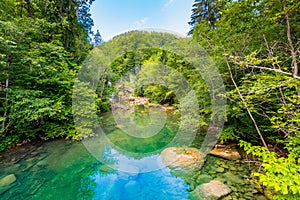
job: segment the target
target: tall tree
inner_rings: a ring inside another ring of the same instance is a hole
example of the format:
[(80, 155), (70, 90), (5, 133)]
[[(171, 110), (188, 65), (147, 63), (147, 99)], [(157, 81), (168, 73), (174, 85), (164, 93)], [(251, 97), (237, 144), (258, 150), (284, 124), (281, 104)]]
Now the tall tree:
[(209, 25), (210, 28), (215, 29), (217, 21), (219, 20), (221, 16), (220, 12), (222, 8), (223, 8), (225, 4), (225, 0), (195, 0), (192, 11), (191, 20), (189, 23), (192, 27), (189, 33), (189, 34), (193, 34), (194, 27), (198, 24), (205, 22)]
[(89, 8), (93, 0), (89, 1), (85, 0), (69, 0), (65, 1), (59, 0), (28, 0), (24, 1), (18, 0), (0, 0), (0, 117), (0, 150), (23, 139), (39, 137), (44, 138), (65, 137), (79, 139), (74, 127), (72, 115), (72, 88), (75, 76), (80, 64), (85, 58), (92, 46), (89, 42), (88, 37), (92, 24), (89, 12)]
[[(206, 29), (205, 24), (199, 24), (194, 27), (194, 34), (194, 38), (202, 44), (215, 60), (223, 74), (227, 86), (228, 110), (226, 125), (220, 137), (222, 141), (236, 139), (251, 141), (252, 145), (241, 141), (241, 145), (250, 153), (261, 158), (263, 173), (256, 173), (262, 183), (272, 189), (282, 199), (298, 199), (300, 194), (299, 179), (299, 162), (300, 152), (299, 145), (300, 115), (299, 90), (300, 80), (298, 71), (300, 46), (299, 39), (300, 27), (298, 22), (300, 6), (299, 1), (293, 0), (289, 1), (281, 0), (241, 0), (228, 3), (222, 11), (222, 17), (216, 23), (216, 29)], [(263, 148), (256, 145), (263, 145)]]
[(94, 36), (94, 46), (97, 46), (103, 43), (102, 37), (98, 29), (96, 33)]

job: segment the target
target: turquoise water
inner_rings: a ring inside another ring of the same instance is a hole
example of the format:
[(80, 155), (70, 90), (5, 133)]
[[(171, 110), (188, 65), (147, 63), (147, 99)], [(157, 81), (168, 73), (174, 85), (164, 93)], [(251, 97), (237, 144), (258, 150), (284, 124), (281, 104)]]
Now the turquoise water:
[[(61, 140), (50, 141), (43, 144), (29, 144), (9, 151), (1, 155), (0, 169), (1, 167), (0, 177), (4, 177), (10, 174), (14, 174), (17, 179), (10, 187), (9, 189), (0, 191), (2, 199), (41, 199), (45, 200), (52, 199), (99, 199), (103, 200), (120, 199), (126, 200), (137, 199), (169, 199), (180, 200), (189, 198), (188, 190), (190, 187), (183, 179), (173, 175), (169, 168), (165, 167), (160, 160), (159, 152), (154, 149), (159, 149), (168, 143), (178, 128), (177, 124), (178, 118), (173, 116), (169, 116), (166, 124), (155, 137), (145, 138), (142, 143), (139, 139), (124, 134), (121, 129), (115, 127), (116, 123), (112, 119), (112, 115), (105, 115), (103, 121), (105, 134), (111, 143), (104, 142), (100, 136), (88, 139), (84, 143)], [(141, 124), (148, 123), (140, 113), (133, 119)], [(86, 145), (93, 146), (95, 152), (88, 151)]]
[[(251, 181), (250, 176), (251, 170), (248, 165), (241, 161), (231, 161), (211, 156), (208, 156), (204, 166), (189, 173), (183, 171), (171, 170), (162, 163), (159, 154), (172, 141), (179, 127), (179, 116), (168, 113), (167, 119), (164, 125), (157, 134), (151, 137), (139, 138), (135, 136), (150, 135), (146, 131), (136, 132), (134, 136), (125, 134), (124, 130), (130, 131), (131, 126), (125, 127), (128, 121), (120, 127), (111, 114), (103, 115), (101, 123), (105, 134), (78, 142), (59, 140), (28, 144), (12, 149), (0, 154), (0, 200), (21, 200), (25, 199), (42, 200), (71, 200), (75, 199), (96, 200), (134, 200), (138, 199), (161, 200), (177, 200), (192, 199), (189, 192), (194, 190), (197, 186), (215, 179), (222, 180), (233, 192), (224, 198), (224, 200), (235, 199), (266, 199)], [(143, 109), (132, 116), (134, 122), (140, 126), (148, 126), (150, 121), (148, 111)], [(5, 188), (1, 187), (1, 179), (11, 174), (15, 175), (16, 181)], [(193, 147), (200, 148), (204, 135), (203, 133), (199, 133), (193, 143)], [(160, 122), (159, 116), (153, 121)], [(153, 126), (156, 131), (158, 126)]]
[[(158, 155), (149, 156), (141, 159), (137, 159), (121, 154), (110, 146), (106, 146), (106, 149), (101, 156), (106, 156), (105, 153), (113, 151), (114, 159), (107, 155), (106, 159), (113, 159), (114, 164), (125, 164), (129, 166), (124, 167), (125, 171), (117, 170), (110, 167), (95, 159), (85, 148), (81, 143), (67, 142), (63, 140), (58, 140), (44, 144), (40, 147), (32, 146), (32, 150), (18, 149), (17, 155), (13, 153), (8, 157), (2, 158), (1, 164), (1, 177), (10, 174), (15, 174), (17, 180), (10, 189), (1, 194), (1, 199), (125, 199), (184, 199), (188, 198), (189, 194), (187, 190), (189, 186), (183, 179), (173, 176), (168, 168), (164, 168), (154, 171), (143, 173), (145, 172), (141, 172), (151, 165), (155, 164), (150, 161), (157, 159)], [(128, 161), (134, 162), (135, 165), (128, 165)], [(19, 154), (26, 155), (22, 158)]]

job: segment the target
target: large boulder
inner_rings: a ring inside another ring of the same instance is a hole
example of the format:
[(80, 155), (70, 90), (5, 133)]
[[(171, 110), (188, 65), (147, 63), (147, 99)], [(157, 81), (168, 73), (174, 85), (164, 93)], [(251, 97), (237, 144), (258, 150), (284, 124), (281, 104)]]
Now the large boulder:
[(161, 152), (161, 158), (165, 165), (172, 169), (176, 168), (180, 168), (186, 170), (194, 170), (200, 168), (203, 164), (205, 160), (204, 156), (201, 153), (198, 149), (194, 148), (186, 148), (168, 147)]
[(0, 194), (1, 194), (13, 186), (14, 186), (15, 180), (16, 182), (16, 178), (14, 174), (9, 174), (11, 175), (8, 175), (0, 179)]
[(210, 150), (210, 154), (215, 156), (230, 160), (236, 160), (241, 159), (241, 156), (239, 152), (235, 150), (231, 149), (223, 148), (214, 148), (211, 152)]
[(203, 184), (198, 186), (196, 189), (191, 192), (192, 197), (196, 199), (197, 200), (202, 200), (200, 199), (207, 200), (216, 200), (221, 198), (231, 193), (232, 192), (230, 188), (225, 185), (225, 184), (218, 180), (213, 180), (208, 183)]

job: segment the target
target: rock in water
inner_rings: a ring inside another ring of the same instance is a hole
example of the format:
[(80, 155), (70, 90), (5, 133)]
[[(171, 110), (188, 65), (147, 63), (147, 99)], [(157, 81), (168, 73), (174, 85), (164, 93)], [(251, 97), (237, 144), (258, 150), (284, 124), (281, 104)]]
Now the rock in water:
[(168, 147), (161, 152), (161, 157), (164, 164), (172, 169), (177, 168), (181, 168), (187, 170), (192, 170), (199, 169), (203, 164), (205, 160), (204, 156), (201, 153), (198, 149), (194, 148), (186, 148)]
[(195, 199), (216, 200), (227, 195), (231, 193), (231, 189), (225, 185), (225, 184), (218, 180), (213, 180), (208, 183), (203, 184), (198, 186), (195, 190), (191, 192), (191, 194)]
[(0, 179), (0, 194), (4, 193), (7, 190), (13, 186), (13, 184), (16, 180), (16, 178), (14, 174), (11, 174), (4, 177), (5, 178)]
[(199, 175), (196, 181), (198, 184), (208, 183), (209, 182), (213, 179), (210, 175), (202, 174), (204, 175)]
[(227, 172), (223, 175), (226, 180), (236, 184), (244, 184), (243, 180), (241, 178), (234, 174), (230, 172)]
[(216, 156), (230, 160), (236, 160), (241, 159), (241, 156), (239, 152), (235, 150), (223, 148), (215, 148), (209, 153), (212, 155)]

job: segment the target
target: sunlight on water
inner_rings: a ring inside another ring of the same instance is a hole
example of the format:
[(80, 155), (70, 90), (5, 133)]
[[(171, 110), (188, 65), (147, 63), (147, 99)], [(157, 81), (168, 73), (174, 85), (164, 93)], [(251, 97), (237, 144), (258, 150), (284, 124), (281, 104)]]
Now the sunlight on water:
[[(192, 199), (190, 192), (197, 187), (214, 179), (220, 180), (230, 187), (233, 191), (227, 198), (240, 198), (265, 200), (264, 196), (258, 192), (248, 178), (250, 174), (249, 166), (239, 161), (226, 160), (212, 156), (208, 156), (204, 166), (191, 173), (167, 168), (161, 161), (160, 153), (170, 142), (178, 129), (178, 123), (179, 117), (169, 113), (164, 127), (154, 136), (146, 138), (138, 138), (125, 134), (122, 127), (118, 127), (111, 114), (104, 115), (101, 122), (106, 139), (105, 140), (100, 136), (87, 139), (83, 143), (64, 140), (56, 140), (43, 143), (29, 144), (0, 154), (0, 199), (7, 200), (21, 199), (46, 200), (88, 199), (103, 200), (131, 200), (142, 199), (177, 200)], [(133, 118), (141, 125), (148, 125), (147, 114), (137, 112)], [(197, 148), (201, 146), (204, 135), (199, 132), (192, 146)], [(11, 178), (15, 176), (16, 180), (5, 186), (2, 179), (7, 176)]]
[[(51, 141), (41, 145), (21, 147), (3, 155), (0, 164), (1, 170), (0, 177), (4, 177), (10, 174), (14, 174), (18, 180), (9, 187), (1, 191), (1, 199), (41, 199), (45, 200), (56, 199), (122, 199), (126, 200), (137, 199), (186, 199), (190, 196), (187, 190), (191, 187), (182, 179), (173, 175), (170, 170), (163, 165), (159, 156), (159, 152), (153, 154), (153, 150), (159, 149), (165, 146), (169, 142), (177, 128), (177, 119), (169, 116), (166, 124), (158, 135), (150, 138), (143, 138), (143, 142), (125, 134), (119, 128), (115, 127), (115, 123), (109, 115), (104, 116), (103, 122), (107, 135), (117, 147), (126, 148), (127, 151), (120, 151), (109, 144), (101, 144), (102, 148), (94, 148), (98, 155), (97, 159), (90, 154), (82, 143), (62, 140)], [(96, 138), (87, 139), (91, 145), (98, 147), (100, 141)], [(134, 118), (142, 123), (146, 123), (141, 114)]]

